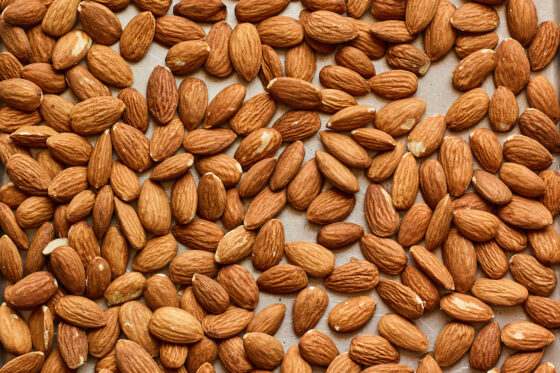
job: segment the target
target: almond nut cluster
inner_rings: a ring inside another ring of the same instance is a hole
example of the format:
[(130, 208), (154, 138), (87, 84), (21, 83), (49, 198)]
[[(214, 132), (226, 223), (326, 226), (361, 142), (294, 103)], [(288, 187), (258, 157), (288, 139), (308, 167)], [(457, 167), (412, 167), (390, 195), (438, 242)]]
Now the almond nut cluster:
[[(5, 51), (0, 54), (0, 157), (7, 175), (0, 189), (0, 270), (5, 286), (0, 307), (0, 341), (3, 358), (0, 373), (66, 373), (94, 366), (97, 373), (169, 373), (256, 372), (311, 373), (313, 365), (331, 373), (438, 373), (468, 355), (471, 369), (507, 373), (556, 373), (553, 363), (543, 361), (544, 349), (555, 341), (554, 329), (560, 328), (560, 303), (553, 297), (557, 282), (554, 266), (560, 263), (560, 237), (552, 222), (560, 210), (560, 177), (551, 154), (560, 152), (560, 103), (554, 86), (541, 72), (555, 58), (560, 42), (560, 29), (555, 22), (539, 20), (533, 0), (478, 0), (457, 5), (447, 0), (301, 0), (299, 19), (283, 15), (291, 0), (240, 0), (228, 8), (235, 11), (235, 24), (227, 24), (228, 7), (218, 0), (131, 0), (15, 0), (0, 0), (0, 36)], [(450, 84), (461, 93), (444, 114), (425, 116), (427, 102), (414, 94), (431, 63), (454, 53), (461, 59), (451, 74)], [(278, 215), (289, 205), (319, 227), (315, 242), (291, 240)], [(133, 89), (135, 62), (142, 60), (154, 42), (167, 48), (164, 65), (152, 67), (146, 88)], [(450, 321), (436, 326), (439, 334), (432, 344), (416, 320), (439, 308)], [(294, 294), (291, 321), (285, 321), (286, 300), (258, 308), (260, 292), (277, 295)], [(502, 325), (493, 320), (496, 307), (522, 307), (527, 317)], [(359, 243), (362, 256), (344, 264), (335, 262), (337, 250)], [(237, 74), (242, 80), (209, 97), (207, 83)], [(300, 342), (288, 347), (273, 335), (281, 328), (292, 330)], [(319, 133), (323, 148), (306, 157), (305, 141)], [(371, 320), (380, 300), (392, 311), (379, 317), (374, 335)], [(248, 98), (245, 83), (260, 78), (263, 92)], [(345, 220), (355, 208), (365, 214), (366, 227)], [(400, 363), (401, 350), (414, 351), (417, 362), (413, 367)], [(319, 55), (330, 55), (335, 63), (321, 68), (314, 85)], [(361, 103), (373, 95), (389, 101), (379, 109)], [(328, 335), (349, 333), (343, 352)], [(135, 15), (123, 28), (118, 13), (134, 7)], [(524, 91), (530, 107), (520, 113), (517, 95)], [(495, 30), (505, 21), (511, 37), (501, 40)], [(496, 88), (490, 96), (481, 86), (491, 74)], [(377, 73), (373, 61), (384, 58), (390, 69)], [(329, 305), (331, 292), (347, 296), (343, 302)], [(204, 69), (207, 82), (187, 76)], [(330, 331), (316, 329), (321, 318), (327, 319)], [(504, 142), (495, 135), (514, 130)], [(489, 127), (473, 127), (487, 117)], [(324, 126), (318, 113), (331, 115)], [(470, 134), (466, 142), (458, 131)]]

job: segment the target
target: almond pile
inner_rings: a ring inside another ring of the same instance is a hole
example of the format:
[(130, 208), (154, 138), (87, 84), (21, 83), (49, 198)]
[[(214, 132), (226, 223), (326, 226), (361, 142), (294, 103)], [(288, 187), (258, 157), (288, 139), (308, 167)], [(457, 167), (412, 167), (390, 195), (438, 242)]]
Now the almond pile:
[[(0, 159), (8, 176), (0, 189), (0, 271), (6, 285), (0, 298), (0, 341), (4, 359), (0, 373), (72, 373), (90, 360), (98, 373), (210, 373), (223, 368), (232, 373), (265, 372), (310, 373), (315, 365), (329, 373), (440, 372), (469, 353), (470, 368), (494, 372), (556, 372), (553, 364), (541, 361), (560, 324), (560, 303), (552, 297), (558, 280), (553, 266), (560, 263), (560, 236), (552, 224), (560, 209), (560, 174), (551, 166), (560, 147), (560, 104), (554, 85), (540, 72), (555, 58), (560, 42), (560, 28), (552, 21), (539, 22), (533, 0), (479, 0), (457, 6), (446, 0), (303, 0), (299, 20), (281, 14), (290, 0), (241, 0), (234, 5), (236, 24), (226, 24), (227, 6), (220, 0), (182, 0), (171, 7), (172, 0), (132, 0), (136, 15), (123, 27), (117, 14), (129, 6), (129, 0), (1, 0), (0, 36), (5, 50), (0, 55)], [(431, 64), (454, 52), (461, 58), (448, 81), (462, 93), (443, 114), (425, 116), (427, 102), (414, 94)], [(315, 242), (297, 240), (277, 217), (289, 205), (319, 227)], [(133, 89), (135, 62), (143, 59), (153, 42), (168, 48), (164, 65), (152, 67), (146, 89)], [(236, 74), (246, 82), (261, 79), (262, 92), (248, 98), (245, 84), (232, 84), (210, 98), (206, 82), (186, 75), (204, 69), (209, 82)], [(284, 321), (287, 297), (266, 307), (258, 306), (261, 294), (294, 295), (291, 320)], [(527, 316), (502, 326), (492, 319), (506, 307), (522, 306)], [(346, 263), (335, 260), (340, 249), (359, 243), (363, 255)], [(445, 325), (413, 322), (438, 308), (447, 316)], [(511, 38), (500, 40), (495, 30), (501, 21), (495, 6), (503, 8)], [(292, 330), (300, 342), (289, 347), (273, 335), (281, 328)], [(372, 94), (391, 101), (381, 108), (357, 103)], [(344, 221), (355, 208), (366, 215), (367, 227)], [(399, 363), (402, 349), (414, 352), (418, 363), (412, 367)], [(306, 152), (305, 141), (318, 133), (324, 148)], [(318, 55), (332, 54), (334, 63), (316, 71)], [(371, 325), (379, 301), (393, 311), (377, 316), (377, 330)], [(520, 113), (516, 95), (524, 91), (531, 107)], [(371, 61), (384, 57), (391, 70), (379, 72)], [(496, 90), (490, 95), (480, 86), (492, 74)], [(328, 335), (349, 333), (342, 350)], [(423, 327), (438, 330), (437, 340), (429, 341)], [(508, 131), (519, 128), (502, 143), (494, 133)], [(332, 291), (346, 296), (343, 302), (332, 304)], [(316, 328), (320, 319), (328, 320), (330, 332)], [(490, 128), (472, 128), (487, 116)], [(318, 112), (331, 115), (323, 128)], [(60, 97), (69, 88), (76, 101)], [(423, 38), (423, 51), (410, 43)], [(359, 19), (371, 11), (375, 22)], [(456, 132), (469, 131), (468, 143)], [(272, 123), (277, 110), (285, 112)]]

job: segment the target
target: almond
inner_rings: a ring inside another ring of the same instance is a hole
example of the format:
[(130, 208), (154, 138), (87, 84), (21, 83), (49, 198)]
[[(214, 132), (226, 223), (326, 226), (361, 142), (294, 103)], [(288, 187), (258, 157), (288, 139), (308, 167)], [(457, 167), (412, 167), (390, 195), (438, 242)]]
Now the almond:
[(397, 362), (400, 358), (399, 352), (384, 338), (379, 336), (369, 334), (365, 334), (353, 338), (350, 344), (350, 348), (349, 353), (352, 360), (362, 365), (373, 365), (385, 363)]
[(485, 116), (489, 106), (490, 100), (483, 88), (475, 88), (465, 93), (456, 99), (449, 109), (446, 115), (446, 121), (448, 128), (454, 131), (458, 131), (466, 129), (476, 124)]
[(285, 77), (279, 77), (270, 81), (266, 88), (267, 90), (276, 101), (298, 109), (311, 109), (316, 107), (321, 104), (321, 94), (320, 90), (310, 83), (300, 79)]
[[(259, 332), (266, 333), (272, 335), (278, 330), (281, 325), (285, 315), (286, 307), (284, 304), (276, 303), (278, 304), (273, 304), (264, 308), (259, 312), (255, 316), (248, 325), (246, 331), (249, 332)], [(287, 355), (284, 360), (288, 359)]]
[(519, 118), (519, 125), (521, 133), (536, 140), (551, 152), (555, 152), (560, 149), (560, 133), (551, 119), (544, 113), (537, 109), (529, 108), (524, 111)]
[(310, 286), (300, 291), (294, 301), (292, 312), (292, 323), (295, 331), (298, 336), (301, 336), (308, 331), (314, 328), (323, 315), (328, 305), (329, 298), (326, 292), (320, 288), (314, 286)]
[(414, 291), (408, 287), (392, 280), (380, 280), (377, 289), (379, 295), (391, 308), (404, 317), (411, 319), (418, 319), (424, 312), (424, 303)]
[(439, 154), (439, 159), (445, 172), (448, 188), (450, 193), (455, 196), (459, 196), (463, 194), (470, 183), (470, 180), (472, 176), (472, 155), (470, 150), (465, 141), (458, 137), (446, 137), (441, 146)]
[(367, 220), (370, 227), (375, 234), (381, 237), (387, 237), (392, 235), (397, 231), (399, 224), (399, 216), (393, 204), (391, 197), (381, 184), (371, 184), (367, 190), (364, 205)]
[(295, 292), (300, 290), (306, 286), (308, 282), (307, 276), (302, 268), (288, 264), (279, 264), (263, 272), (257, 280), (257, 284), (262, 291), (264, 291), (276, 294), (282, 294)]
[(353, 70), (342, 66), (332, 65), (326, 65), (321, 70), (319, 76), (321, 84), (329, 88), (342, 90), (353, 95), (364, 95), (370, 91), (370, 87), (362, 76)]
[[(502, 41), (498, 47), (497, 52), (497, 64), (494, 73), (494, 82), (496, 86), (504, 86), (510, 89), (514, 94), (518, 94), (527, 84), (530, 78), (530, 67), (528, 58), (521, 44), (515, 39), (508, 38)], [(517, 78), (512, 79), (513, 75)]]
[(219, 339), (230, 338), (244, 330), (253, 317), (253, 312), (240, 308), (230, 306), (225, 312), (219, 315), (209, 315), (204, 317), (202, 324), (205, 334), (210, 337)]
[(470, 364), (474, 369), (487, 370), (495, 366), (500, 356), (501, 351), (500, 332), (500, 328), (497, 322), (491, 322), (481, 329), (475, 338), (471, 347), (470, 358), (469, 357)]
[[(233, 30), (232, 30), (231, 26), (224, 21), (221, 21), (214, 24), (210, 30), (205, 40), (209, 47), (210, 51), (204, 65), (206, 71), (212, 75), (219, 77), (225, 77), (229, 75), (233, 72), (233, 67), (229, 55), (229, 41)], [(215, 1), (219, 3), (221, 8), (223, 5), (221, 1)], [(202, 4), (204, 2), (198, 2)]]
[[(538, 25), (534, 38), (530, 45), (527, 53), (529, 58), (531, 68), (534, 72), (540, 70), (547, 66), (557, 51), (560, 43), (560, 29), (556, 23), (549, 21), (545, 21)], [(532, 18), (529, 22), (533, 22)], [(521, 33), (526, 34), (522, 30)]]
[(388, 133), (394, 137), (398, 137), (407, 133), (419, 122), (425, 111), (426, 105), (423, 99), (415, 98), (408, 98), (395, 101), (386, 105), (376, 113), (375, 127), (378, 129)]
[[(262, 55), (261, 42), (257, 28), (253, 25), (249, 23), (240, 23), (234, 28), (229, 41), (229, 53), (231, 61), (235, 69), (245, 80), (250, 81), (258, 74), (262, 61)], [(243, 20), (238, 21), (243, 22)]]
[(552, 269), (541, 264), (532, 256), (525, 254), (517, 254), (510, 258), (510, 270), (515, 280), (527, 288), (533, 294), (541, 296), (549, 296), (556, 286), (557, 281), (555, 273)]
[(506, 306), (512, 306), (522, 304), (527, 299), (528, 293), (527, 289), (523, 286), (513, 281), (505, 279), (494, 280), (483, 278), (478, 278), (474, 283), (471, 289), (473, 295), (484, 302), (491, 305)]
[(283, 142), (292, 142), (305, 139), (316, 133), (321, 128), (321, 122), (317, 112), (308, 110), (290, 110), (276, 120), (272, 127), (278, 131), (282, 136)]
[(500, 21), (499, 17), (495, 9), (486, 5), (475, 3), (463, 4), (458, 8), (450, 19), (451, 24), (458, 30), (468, 32), (476, 32), (478, 33), (492, 31), (499, 25)]
[[(432, 19), (432, 20), (425, 30), (424, 37), (424, 46), (426, 53), (432, 61), (438, 60), (445, 56), (454, 45), (456, 37), (456, 32), (453, 26), (451, 25), (450, 20), (456, 10), (454, 5), (448, 1), (438, 3), (435, 14)], [(372, 6), (372, 11), (373, 13), (374, 6)], [(376, 1), (376, 3), (381, 3), (380, 1)]]
[(472, 344), (474, 339), (474, 329), (472, 326), (458, 322), (451, 322), (446, 324), (440, 332), (436, 341), (434, 352), (435, 358), (439, 365), (446, 367), (451, 365), (457, 361), (468, 351)]
[(484, 198), (490, 202), (499, 205), (503, 205), (509, 203), (512, 197), (512, 192), (504, 182), (492, 174), (481, 170), (475, 170), (472, 179), (472, 183), (477, 192)]
[(412, 351), (424, 351), (428, 346), (428, 341), (424, 333), (412, 322), (396, 314), (389, 313), (382, 316), (379, 321), (377, 326), (379, 334), (393, 344), (402, 348)]
[(537, 21), (538, 23), (536, 8), (532, 0), (515, 0), (507, 4), (507, 20), (508, 28), (512, 37), (516, 39), (524, 46), (529, 45), (537, 32)]
[(382, 97), (390, 99), (401, 99), (412, 95), (417, 91), (418, 84), (416, 75), (406, 70), (393, 70), (391, 71), (383, 72), (371, 78), (368, 82), (369, 86), (374, 93)]
[(156, 22), (154, 17), (151, 12), (145, 11), (147, 12), (141, 12), (130, 20), (122, 32), (119, 45), (121, 55), (128, 61), (139, 61), (147, 52), (154, 36), (156, 28)]
[(369, 30), (372, 35), (377, 38), (386, 42), (391, 43), (398, 44), (403, 43), (407, 43), (413, 40), (414, 36), (410, 33), (404, 21), (396, 20), (385, 20), (387, 21), (377, 22), (371, 25)]
[(524, 351), (533, 351), (545, 347), (554, 341), (555, 337), (550, 331), (534, 323), (526, 321), (518, 321), (507, 324), (502, 330), (501, 335), (501, 339), (504, 344), (512, 349)]
[(364, 296), (349, 298), (349, 299), (336, 305), (329, 313), (328, 318), (329, 324), (335, 331), (343, 333), (357, 330), (366, 324), (372, 318), (376, 305), (375, 298)]
[(288, 259), (291, 263), (300, 267), (305, 270), (308, 275), (314, 277), (325, 277), (333, 271), (334, 267), (335, 258), (333, 253), (321, 245), (316, 243), (299, 241), (295, 241), (286, 243), (284, 251)]
[(373, 264), (366, 261), (352, 261), (334, 269), (330, 275), (325, 278), (323, 282), (326, 287), (334, 291), (345, 293), (355, 293), (370, 290), (376, 286), (379, 280), (377, 267)]
[(78, 7), (78, 16), (83, 28), (92, 38), (96, 42), (100, 44), (110, 45), (116, 42), (120, 39), (122, 32), (122, 27), (120, 22), (116, 15), (111, 10), (105, 6), (96, 2), (90, 3), (82, 1)]
[(326, 125), (327, 128), (337, 131), (354, 130), (365, 126), (369, 123), (374, 120), (376, 112), (374, 108), (367, 105), (352, 105), (338, 111), (334, 114)]
[(283, 254), (284, 248), (284, 228), (281, 222), (276, 219), (271, 219), (264, 224), (256, 235), (252, 249), (252, 261), (255, 268), (262, 270), (266, 270), (278, 264)]

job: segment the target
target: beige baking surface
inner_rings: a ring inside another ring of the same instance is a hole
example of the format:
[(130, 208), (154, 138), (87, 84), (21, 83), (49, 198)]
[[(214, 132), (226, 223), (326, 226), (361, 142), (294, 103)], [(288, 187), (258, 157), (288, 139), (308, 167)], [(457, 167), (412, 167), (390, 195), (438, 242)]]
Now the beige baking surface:
[[(426, 116), (440, 113), (445, 114), (449, 106), (460, 93), (451, 87), (451, 72), (459, 60), (454, 52), (450, 52), (444, 59), (433, 64), (425, 77), (421, 78), (416, 96), (427, 101)], [(327, 310), (316, 328), (328, 334), (336, 343), (341, 353), (348, 351), (350, 342), (353, 337), (360, 334), (377, 334), (377, 322), (381, 316), (392, 311), (380, 299), (375, 290), (365, 293), (374, 297), (378, 302), (374, 317), (368, 324), (357, 332), (344, 334), (336, 333), (329, 328), (327, 321), (328, 312), (336, 305), (348, 296), (327, 290), (330, 300)], [(278, 217), (284, 225), (286, 233), (286, 241), (304, 240), (311, 241), (315, 240), (319, 226), (307, 222), (304, 214), (288, 206)], [(153, 68), (159, 64), (164, 65), (167, 48), (153, 42), (147, 55), (139, 62), (132, 65), (135, 80), (133, 86), (144, 94), (149, 76)], [(295, 295), (279, 296), (262, 293), (256, 312), (273, 303), (284, 303), (287, 307), (286, 316), (281, 328), (275, 335), (282, 343), (286, 350), (298, 341), (291, 324), (291, 316), (292, 306)], [(202, 69), (190, 75), (204, 80), (208, 86), (210, 100), (225, 87), (234, 83), (244, 84), (247, 88), (247, 99), (263, 91), (263, 87), (258, 77), (248, 84), (235, 74), (225, 79), (217, 79), (207, 74)], [(438, 309), (418, 319), (416, 323), (428, 337), (430, 344), (428, 351), (433, 349), (439, 331), (450, 318)], [(359, 224), (369, 231), (363, 212), (363, 196), (369, 183), (362, 171), (356, 171), (361, 187), (354, 212), (345, 220)], [(539, 22), (560, 19), (560, 0), (533, 0), (538, 8)], [(527, 319), (522, 308), (494, 307), (495, 319), (502, 327), (513, 320)], [(352, 258), (364, 258), (357, 243), (356, 244), (348, 248), (336, 251), (336, 266), (347, 263)], [(560, 367), (559, 342), (547, 348), (543, 361), (551, 361), (555, 366)], [(389, 101), (380, 99), (371, 93), (357, 98), (360, 104), (367, 104), (379, 109)], [(424, 353), (413, 353), (401, 349), (401, 363), (408, 365), (415, 369), (419, 359)], [(559, 77), (558, 57), (543, 72), (558, 89)], [(313, 157), (314, 151), (323, 148), (317, 135), (305, 141), (306, 160)], [(318, 55), (317, 70), (313, 83), (320, 87), (318, 74), (322, 66), (334, 64), (334, 55)], [(447, 372), (468, 372), (476, 371), (468, 367), (468, 354), (453, 366), (443, 370)], [(126, 10), (117, 14), (124, 27), (139, 10), (131, 4)], [(505, 6), (497, 7), (502, 22), (497, 31), (502, 39), (509, 37), (505, 19)], [(280, 14), (297, 18), (302, 7), (300, 2), (294, 1)], [(237, 22), (234, 13), (236, 1), (224, 0), (228, 8), (227, 22), (234, 28)], [(377, 73), (388, 71), (388, 67), (383, 58), (374, 62)], [(80, 373), (93, 372), (95, 360), (91, 358), (86, 365), (79, 370)], [(483, 86), (491, 97), (495, 88), (490, 76)], [(525, 95), (521, 93), (518, 97), (520, 112), (527, 107)], [(498, 368), (513, 351), (503, 348)], [(289, 108), (279, 105), (271, 124)], [(256, 278), (259, 271), (254, 271), (249, 258), (241, 263), (251, 270)], [(6, 361), (12, 357), (1, 349), (0, 362)], [(311, 279), (310, 285), (323, 287), (319, 279)], [(217, 372), (226, 372), (218, 360), (215, 365)], [(368, 10), (363, 18), (370, 22), (375, 21)], [(416, 46), (423, 49), (423, 43), (421, 35), (415, 42)], [(485, 117), (476, 127), (488, 127), (488, 122)], [(226, 151), (233, 155), (239, 140)], [(468, 131), (458, 133), (447, 133), (468, 138)], [(323, 125), (327, 122), (329, 115), (320, 114)], [(509, 133), (499, 136), (502, 142), (509, 134), (517, 132), (515, 129)], [(381, 278), (393, 278), (398, 280), (399, 276), (388, 276), (381, 273)], [(558, 299), (560, 293), (557, 288), (551, 297)], [(457, 6), (464, 4), (459, 0), (449, 0)], [(558, 170), (558, 156), (551, 167)], [(280, 57), (284, 60), (285, 50), (278, 50)], [(75, 100), (70, 92), (65, 92), (65, 97)], [(147, 134), (150, 138), (153, 127), (153, 121)], [(383, 183), (390, 191), (390, 180)], [(207, 33), (211, 25), (207, 24), (203, 26)], [(141, 175), (142, 180), (146, 179), (150, 172)], [(166, 190), (170, 190), (171, 183), (165, 183)], [(313, 372), (321, 372), (325, 369), (314, 368)], [(406, 142), (406, 137), (400, 137), (399, 141)], [(103, 300), (98, 300), (99, 304), (105, 307)], [(177, 81), (178, 85), (184, 77), (179, 77)], [(119, 92), (113, 88), (114, 97)], [(112, 47), (118, 51), (118, 43)], [(438, 248), (435, 252), (440, 256), (441, 252)], [(7, 176), (2, 172), (4, 183)], [(559, 228), (557, 218), (554, 225)], [(180, 244), (180, 251), (186, 250)], [(477, 331), (482, 325), (475, 325)], [(193, 166), (193, 174), (198, 178)], [(5, 286), (5, 282), (1, 284), (0, 289)], [(421, 201), (420, 193), (417, 201)], [(558, 266), (554, 267), (558, 274)], [(174, 0), (173, 5), (179, 1)]]

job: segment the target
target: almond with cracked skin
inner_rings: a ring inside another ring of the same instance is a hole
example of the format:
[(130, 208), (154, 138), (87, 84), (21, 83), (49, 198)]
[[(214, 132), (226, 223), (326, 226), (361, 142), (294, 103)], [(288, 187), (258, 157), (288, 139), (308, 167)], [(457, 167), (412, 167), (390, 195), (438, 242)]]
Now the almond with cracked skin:
[(472, 296), (460, 293), (451, 293), (441, 298), (440, 303), (443, 312), (457, 320), (464, 322), (484, 322), (489, 321), (495, 316), (491, 308), (483, 302)]
[(67, 366), (72, 369), (76, 369), (85, 364), (87, 359), (88, 351), (87, 337), (84, 330), (64, 322), (60, 322), (57, 332), (57, 339), (60, 353)]
[(474, 284), (477, 266), (476, 255), (472, 242), (463, 236), (454, 228), (449, 233), (444, 243), (443, 250), (443, 259), (444, 263), (454, 280), (456, 292), (466, 293)]
[(364, 206), (367, 220), (370, 227), (375, 234), (381, 237), (388, 237), (394, 234), (398, 230), (399, 222), (399, 216), (393, 204), (391, 196), (389, 194), (381, 184), (372, 184), (367, 188)]
[(92, 44), (92, 40), (83, 30), (74, 30), (67, 33), (58, 39), (52, 53), (52, 57), (53, 67), (58, 70), (66, 69), (78, 64), (85, 56)]
[(436, 308), (439, 304), (440, 297), (438, 287), (418, 269), (412, 266), (406, 266), (404, 270), (401, 274), (401, 279), (404, 285), (409, 287), (418, 294), (421, 299), (425, 302), (425, 312), (429, 312)]
[(439, 334), (435, 344), (434, 355), (436, 360), (440, 366), (446, 367), (450, 366), (460, 359), (470, 348), (474, 340), (475, 335), (474, 328), (470, 325), (458, 322), (450, 322), (443, 327)]
[(425, 101), (419, 98), (407, 98), (405, 99), (397, 100), (386, 105), (377, 112), (375, 120), (375, 127), (378, 129), (388, 133), (395, 138), (406, 134), (411, 131), (414, 126), (418, 123), (424, 114), (426, 107)]
[(401, 316), (391, 313), (389, 313), (382, 316), (379, 321), (377, 327), (379, 334), (393, 344), (407, 350), (420, 352), (425, 350), (428, 346), (428, 341), (425, 335), (420, 328), (410, 321)]
[(438, 149), (442, 142), (445, 134), (446, 124), (445, 116), (439, 114), (428, 117), (425, 118), (412, 129), (408, 135), (407, 142), (407, 149), (418, 158), (425, 157), (431, 154)]

